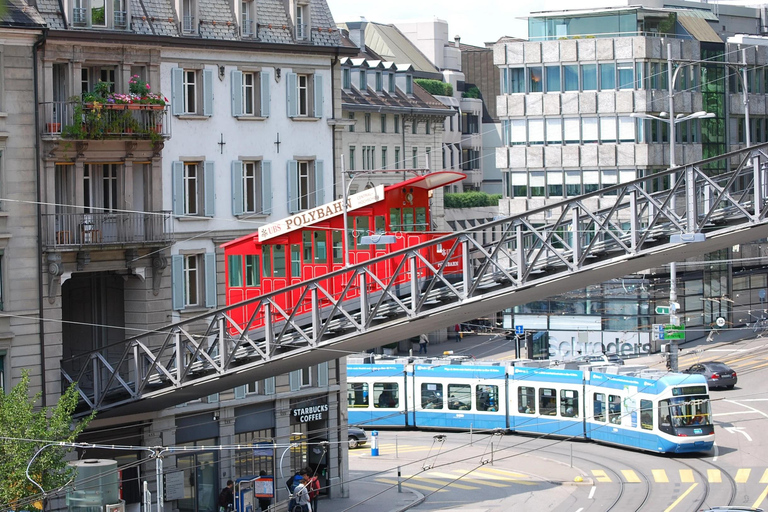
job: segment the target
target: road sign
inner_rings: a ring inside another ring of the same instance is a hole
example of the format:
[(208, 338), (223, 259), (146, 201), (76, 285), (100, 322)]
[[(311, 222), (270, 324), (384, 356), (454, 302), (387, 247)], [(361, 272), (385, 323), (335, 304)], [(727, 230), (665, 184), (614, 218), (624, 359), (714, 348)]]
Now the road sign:
[(668, 324), (664, 326), (664, 339), (669, 340), (685, 340), (685, 325), (670, 325)]
[(668, 306), (656, 306), (655, 310), (656, 314), (663, 315), (669, 315), (670, 313), (670, 307)]
[(716, 325), (719, 327), (724, 327), (726, 323), (725, 319), (722, 317), (718, 317), (716, 321)]
[(515, 333), (518, 335), (524, 335), (524, 326), (522, 325), (516, 325), (515, 328)]

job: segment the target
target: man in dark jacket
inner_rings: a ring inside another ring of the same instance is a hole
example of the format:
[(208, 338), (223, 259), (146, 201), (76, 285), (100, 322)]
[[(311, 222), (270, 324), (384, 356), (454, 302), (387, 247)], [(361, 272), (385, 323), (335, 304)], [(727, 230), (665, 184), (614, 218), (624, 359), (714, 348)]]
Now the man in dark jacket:
[(226, 512), (234, 509), (234, 492), (233, 494), (234, 482), (228, 479), (226, 487), (222, 489), (220, 493), (218, 502), (219, 508), (219, 512)]

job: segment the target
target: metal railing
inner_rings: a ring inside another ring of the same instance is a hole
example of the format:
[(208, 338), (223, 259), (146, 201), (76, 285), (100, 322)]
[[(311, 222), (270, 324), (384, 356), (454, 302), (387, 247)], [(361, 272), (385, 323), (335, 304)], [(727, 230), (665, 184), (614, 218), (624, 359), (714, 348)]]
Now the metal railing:
[(194, 16), (184, 16), (182, 19), (182, 33), (197, 33), (197, 29), (195, 21), (196, 21)]
[(127, 28), (128, 25), (127, 20), (127, 11), (114, 11), (114, 28)]
[(73, 8), (72, 15), (72, 24), (75, 26), (83, 26), (87, 25), (87, 12), (86, 8)]
[(244, 19), (242, 23), (241, 30), (242, 36), (247, 37), (253, 36), (254, 35), (253, 26), (253, 20), (249, 19)]
[(76, 248), (92, 245), (167, 243), (173, 241), (173, 226), (171, 212), (112, 213), (108, 212), (99, 213), (60, 213), (43, 215), (44, 238), (43, 243), (49, 249), (57, 249)]
[[(666, 171), (500, 219), (469, 230), (448, 235), (234, 304), (62, 361), (61, 370), (64, 384), (76, 382), (82, 400), (81, 412), (119, 408), (120, 414), (159, 409), (335, 358), (338, 354), (364, 350), (526, 303), (649, 268), (768, 236), (768, 204), (765, 186), (768, 181), (768, 143)], [(674, 174), (672, 189), (652, 193), (654, 181)], [(429, 247), (445, 257), (440, 265), (423, 257)], [(493, 242), (485, 243), (481, 233), (494, 232)], [(731, 170), (717, 174), (710, 169), (732, 166)], [(462, 268), (449, 265), (460, 255)], [(606, 206), (596, 208), (597, 197)], [(408, 233), (397, 233), (407, 241)]]
[(295, 27), (295, 38), (298, 40), (303, 40), (307, 39), (307, 25), (305, 24), (297, 24)]
[(42, 135), (84, 140), (115, 138), (140, 139), (151, 139), (166, 138), (170, 136), (170, 127), (167, 106), (160, 105), (140, 104), (129, 105), (123, 104), (84, 104), (72, 102), (47, 102), (41, 104), (43, 112)]

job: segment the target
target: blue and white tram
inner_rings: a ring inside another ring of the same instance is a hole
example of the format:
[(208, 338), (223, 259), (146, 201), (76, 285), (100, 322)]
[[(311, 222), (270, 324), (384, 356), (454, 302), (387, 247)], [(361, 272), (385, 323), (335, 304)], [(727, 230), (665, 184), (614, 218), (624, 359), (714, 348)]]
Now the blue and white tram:
[(707, 451), (713, 447), (714, 435), (707, 386), (703, 376), (664, 373), (625, 374), (550, 368), (469, 364), (429, 364), (416, 362), (405, 364), (356, 364), (347, 366), (349, 423), (364, 426), (439, 429), (505, 429), (513, 432), (584, 439), (647, 451), (680, 453)]

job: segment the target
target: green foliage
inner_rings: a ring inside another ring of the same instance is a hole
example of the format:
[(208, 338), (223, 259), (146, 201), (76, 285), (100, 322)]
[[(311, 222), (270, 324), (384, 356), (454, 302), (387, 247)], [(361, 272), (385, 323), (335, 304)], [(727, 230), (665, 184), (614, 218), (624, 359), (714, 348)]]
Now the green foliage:
[(659, 33), (664, 34), (672, 34), (676, 31), (674, 30), (676, 22), (676, 13), (670, 13), (667, 18), (659, 23), (658, 28)]
[(462, 97), (465, 98), (469, 98), (478, 99), (481, 97), (480, 92), (480, 90), (475, 86), (470, 87), (467, 91), (463, 92)]
[[(50, 442), (74, 442), (96, 413), (73, 425), (72, 416), (78, 402), (78, 394), (75, 386), (70, 386), (55, 406), (35, 411), (35, 403), (40, 399), (40, 392), (30, 399), (29, 394), (29, 373), (24, 369), (20, 382), (7, 394), (0, 392), (0, 510), (42, 510), (42, 504), (39, 500), (41, 491), (26, 478), (27, 466), (37, 452)], [(72, 449), (63, 447), (48, 447), (40, 452), (30, 468), (29, 474), (47, 491), (64, 486), (72, 476), (63, 457)]]
[(416, 79), (413, 81), (423, 88), (432, 95), (453, 96), (453, 90), (451, 85), (447, 83), (438, 80), (424, 79)]
[(477, 192), (472, 191), (458, 194), (445, 194), (444, 204), (445, 208), (467, 208), (493, 206), (497, 206), (502, 196), (499, 194), (488, 194), (484, 192)]

